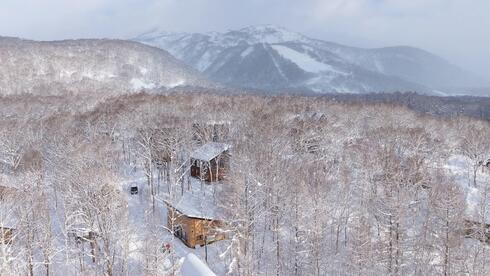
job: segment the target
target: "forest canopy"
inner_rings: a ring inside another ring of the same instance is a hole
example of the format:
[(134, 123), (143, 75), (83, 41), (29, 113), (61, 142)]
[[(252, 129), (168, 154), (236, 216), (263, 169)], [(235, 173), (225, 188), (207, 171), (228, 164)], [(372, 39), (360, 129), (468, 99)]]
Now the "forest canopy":
[[(13, 96), (0, 98), (0, 167), (2, 175), (0, 186), (12, 187), (11, 200), (1, 201), (9, 206), (0, 213), (0, 219), (6, 226), (7, 218), (16, 217), (16, 225), (12, 243), (0, 250), (0, 274), (27, 274), (64, 271), (115, 274), (125, 274), (137, 271), (152, 275), (175, 272), (179, 262), (172, 251), (161, 255), (158, 246), (163, 242), (179, 243), (167, 234), (165, 218), (159, 210), (163, 200), (180, 197), (190, 189), (188, 173), (190, 153), (205, 142), (217, 141), (231, 144), (230, 169), (225, 183), (213, 186), (212, 198), (227, 219), (226, 233), (229, 239), (215, 243), (218, 253), (209, 261), (211, 269), (232, 275), (300, 275), (458, 274), (485, 275), (489, 267), (488, 232), (490, 176), (486, 161), (490, 159), (490, 125), (488, 121), (461, 116), (435, 117), (418, 113), (400, 105), (388, 103), (341, 102), (321, 97), (295, 96), (227, 95), (184, 91), (160, 95), (143, 93), (100, 99), (77, 96)], [(136, 172), (143, 177), (146, 191), (142, 195), (151, 208), (136, 220), (124, 185), (131, 174)], [(89, 241), (85, 247), (73, 242), (74, 231), (81, 237)]]

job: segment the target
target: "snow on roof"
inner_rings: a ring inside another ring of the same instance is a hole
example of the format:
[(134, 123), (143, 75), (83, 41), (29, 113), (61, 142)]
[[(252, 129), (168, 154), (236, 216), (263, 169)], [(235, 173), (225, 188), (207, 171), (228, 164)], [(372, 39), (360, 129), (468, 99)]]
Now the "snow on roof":
[(193, 253), (189, 253), (185, 258), (180, 271), (182, 276), (216, 276), (216, 274), (203, 262), (195, 255)]
[[(179, 212), (188, 217), (212, 220), (216, 220), (217, 216), (215, 211), (215, 207), (211, 200), (208, 199), (195, 192), (186, 192), (177, 202), (173, 202), (167, 201), (166, 203)], [(207, 197), (212, 197), (212, 195), (208, 193)]]
[(180, 199), (172, 201), (164, 201), (179, 212), (188, 217), (211, 220), (220, 220), (220, 217), (222, 217), (221, 213), (216, 205), (213, 198), (213, 187), (210, 185), (201, 185), (199, 180), (193, 179), (191, 181), (191, 191), (186, 191)]
[(220, 155), (222, 153), (226, 151), (230, 148), (230, 145), (223, 143), (211, 142), (205, 144), (193, 152), (191, 154), (191, 158), (194, 159), (208, 162)]

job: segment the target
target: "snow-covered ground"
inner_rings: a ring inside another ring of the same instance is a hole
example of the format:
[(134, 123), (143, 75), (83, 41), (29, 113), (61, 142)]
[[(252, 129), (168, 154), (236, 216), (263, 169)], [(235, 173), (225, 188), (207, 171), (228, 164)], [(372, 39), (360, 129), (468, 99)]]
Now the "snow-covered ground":
[(273, 45), (272, 48), (278, 52), (281, 56), (291, 61), (296, 64), (302, 69), (307, 72), (311, 72), (316, 73), (324, 71), (332, 71), (339, 72), (335, 70), (330, 65), (320, 62), (314, 59), (307, 54), (298, 52), (292, 49), (285, 46), (279, 45)]
[[(486, 223), (490, 223), (490, 169), (482, 166), (478, 169), (477, 176), (477, 187), (474, 186), (472, 161), (466, 157), (461, 155), (452, 155), (448, 160), (445, 167), (451, 174), (456, 182), (464, 192), (466, 201), (466, 207), (465, 214), (467, 219), (478, 221), (483, 215), (486, 219)], [(485, 214), (482, 213), (482, 206), (486, 206), (485, 210)], [(485, 193), (489, 194), (485, 197)]]
[(181, 272), (183, 275), (196, 276), (213, 276), (216, 274), (211, 271), (207, 265), (202, 262), (197, 256), (191, 253), (189, 253), (185, 258), (185, 259), (182, 265)]
[[(206, 256), (205, 247), (193, 249), (186, 246), (182, 241), (171, 234), (166, 227), (167, 223), (167, 209), (164, 200), (169, 200), (168, 188), (163, 179), (157, 188), (158, 193), (156, 199), (155, 210), (153, 211), (151, 196), (147, 183), (147, 179), (141, 170), (130, 170), (121, 184), (121, 188), (128, 204), (130, 228), (134, 230), (131, 237), (131, 243), (130, 257), (132, 261), (130, 274), (135, 275), (141, 274), (144, 270), (145, 259), (144, 252), (146, 228), (149, 227), (157, 226), (158, 242), (162, 247), (166, 244), (170, 244), (171, 250), (175, 257), (176, 262), (184, 263), (184, 258), (191, 252), (205, 262)], [(203, 202), (210, 202), (210, 200), (199, 201), (202, 196), (212, 198), (214, 186), (203, 184), (197, 179), (189, 177), (190, 189), (184, 191), (184, 196), (179, 199), (181, 203), (198, 212), (213, 206), (199, 204)], [(226, 265), (220, 255), (224, 250), (227, 245), (228, 241), (220, 241), (207, 246), (208, 260), (207, 265), (218, 275), (224, 275), (226, 271)], [(139, 193), (134, 195), (130, 195), (130, 186), (138, 185)], [(156, 175), (153, 181), (158, 182)], [(213, 185), (223, 185), (219, 183)]]

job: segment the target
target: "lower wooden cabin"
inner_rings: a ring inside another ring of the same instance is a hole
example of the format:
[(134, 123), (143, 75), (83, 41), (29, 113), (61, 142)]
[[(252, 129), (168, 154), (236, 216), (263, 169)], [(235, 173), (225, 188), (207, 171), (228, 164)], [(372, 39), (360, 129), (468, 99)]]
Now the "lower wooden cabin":
[(0, 227), (0, 244), (10, 244), (13, 240), (15, 228), (5, 227)]
[(191, 154), (191, 176), (208, 182), (214, 182), (224, 180), (229, 169), (229, 150), (230, 146), (226, 144), (222, 143), (211, 142), (203, 145)]
[(218, 241), (226, 239), (226, 235), (223, 231), (225, 224), (222, 220), (202, 216), (198, 216), (190, 214), (178, 209), (168, 202), (166, 202), (168, 210), (167, 215), (167, 225), (169, 230), (186, 245), (191, 248), (195, 248), (197, 245), (202, 246)]
[(17, 201), (17, 197), (19, 193), (17, 189), (9, 186), (0, 185), (0, 244), (9, 244), (13, 242), (18, 222), (18, 218), (14, 210)]

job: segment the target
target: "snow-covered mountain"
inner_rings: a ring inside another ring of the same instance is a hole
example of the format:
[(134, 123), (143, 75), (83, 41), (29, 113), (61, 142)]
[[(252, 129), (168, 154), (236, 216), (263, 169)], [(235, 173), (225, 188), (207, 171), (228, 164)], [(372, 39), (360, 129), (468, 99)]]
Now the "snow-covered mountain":
[(310, 38), (298, 33), (292, 32), (282, 28), (269, 25), (249, 27), (239, 30), (222, 33), (191, 34), (183, 33), (163, 33), (155, 30), (139, 36), (134, 40), (164, 49), (194, 68), (202, 72), (212, 80), (237, 87), (270, 90), (291, 90), (306, 89), (317, 92), (353, 92), (358, 93), (377, 92), (414, 91), (432, 94), (444, 94), (444, 88), (455, 87), (479, 86), (482, 82), (479, 78), (453, 65), (441, 58), (420, 49), (409, 47), (395, 47), (372, 49), (356, 48)]
[(163, 50), (136, 42), (117, 40), (74, 40), (47, 42), (40, 42), (0, 37), (0, 95), (27, 93), (42, 95), (55, 95), (65, 93), (98, 93), (109, 94), (163, 87), (190, 86), (206, 86), (210, 84), (200, 73), (175, 58)]

